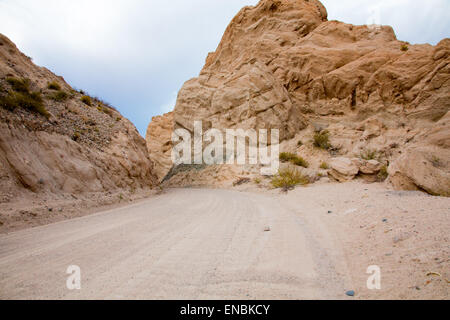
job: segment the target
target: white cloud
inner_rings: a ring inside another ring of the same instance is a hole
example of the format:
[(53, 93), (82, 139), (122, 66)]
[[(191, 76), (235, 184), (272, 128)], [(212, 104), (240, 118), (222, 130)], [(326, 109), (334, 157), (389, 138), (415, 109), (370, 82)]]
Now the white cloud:
[(322, 0), (323, 4), (327, 7), (329, 18), (355, 24), (366, 24), (375, 10), (379, 16), (379, 23), (385, 25), (389, 25), (393, 27), (399, 40), (408, 41), (412, 43), (428, 43), (435, 44), (444, 38), (450, 37), (450, 1), (446, 0), (381, 0)]

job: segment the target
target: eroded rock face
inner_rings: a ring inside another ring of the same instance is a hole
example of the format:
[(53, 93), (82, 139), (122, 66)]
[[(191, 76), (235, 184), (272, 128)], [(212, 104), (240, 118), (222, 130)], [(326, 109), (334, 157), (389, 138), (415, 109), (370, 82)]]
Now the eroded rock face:
[(155, 173), (160, 181), (166, 176), (172, 167), (171, 154), (173, 145), (171, 139), (174, 126), (173, 119), (173, 111), (162, 116), (154, 117), (148, 127), (146, 137), (147, 147), (149, 151), (149, 154), (155, 165)]
[(376, 160), (367, 160), (369, 161), (365, 161), (361, 164), (360, 169), (361, 173), (371, 175), (379, 173), (383, 165), (379, 162)]
[(434, 128), (427, 132), (415, 143), (406, 149), (405, 153), (396, 160), (389, 168), (390, 177), (390, 181), (397, 189), (416, 190), (423, 190), (433, 195), (450, 196), (450, 118), (450, 112), (445, 117), (438, 122)]
[(290, 42), (302, 35), (306, 35), (326, 19), (326, 10), (316, 1), (305, 2), (299, 1), (262, 1), (255, 7), (245, 7), (232, 21), (228, 27), (216, 52), (209, 54), (199, 77), (188, 81), (180, 91), (175, 109), (174, 120), (176, 125), (192, 130), (193, 120), (201, 120), (207, 123), (207, 127), (222, 128), (279, 128), (282, 141), (291, 138), (300, 130), (306, 128), (306, 120), (299, 109), (299, 105), (293, 103), (286, 85), (274, 70), (276, 57), (284, 51)]
[[(329, 162), (336, 156), (351, 158), (358, 157), (364, 149), (375, 149), (384, 164), (394, 163), (412, 145), (420, 142), (425, 132), (447, 130), (448, 122), (438, 127), (437, 122), (446, 115), (450, 108), (450, 39), (444, 39), (437, 46), (425, 45), (412, 45), (397, 40), (393, 28), (386, 26), (356, 26), (336, 21), (328, 21), (326, 11), (319, 1), (262, 0), (256, 6), (243, 8), (230, 23), (216, 51), (209, 54), (199, 77), (187, 81), (179, 93), (174, 113), (174, 128), (181, 127), (192, 130), (194, 120), (202, 120), (206, 128), (279, 128), (283, 151), (298, 152), (307, 158), (318, 157), (317, 153), (310, 148), (314, 132), (326, 129), (330, 132), (331, 152), (323, 151), (318, 158)], [(405, 166), (397, 166), (403, 176), (410, 176)], [(379, 168), (364, 168), (371, 172)], [(318, 166), (314, 159), (306, 159)], [(444, 164), (443, 171), (450, 168)], [(165, 145), (164, 140), (157, 144)], [(303, 145), (297, 143), (301, 138)]]
[[(92, 99), (90, 107), (81, 101), (82, 94), (72, 89), (62, 78), (55, 75), (48, 70), (34, 65), (30, 59), (20, 52), (12, 42), (4, 36), (0, 36), (0, 202), (6, 202), (30, 192), (53, 197), (65, 194), (72, 195), (122, 190), (132, 190), (151, 187), (157, 184), (157, 179), (153, 171), (153, 164), (149, 157), (145, 142), (131, 122), (124, 118), (112, 107), (96, 99)], [(7, 97), (18, 96), (20, 90), (39, 93), (42, 100), (41, 110), (18, 103), (16, 107)], [(28, 89), (15, 88), (11, 79), (22, 81), (26, 79)], [(58, 83), (53, 89), (48, 88), (50, 82)]]

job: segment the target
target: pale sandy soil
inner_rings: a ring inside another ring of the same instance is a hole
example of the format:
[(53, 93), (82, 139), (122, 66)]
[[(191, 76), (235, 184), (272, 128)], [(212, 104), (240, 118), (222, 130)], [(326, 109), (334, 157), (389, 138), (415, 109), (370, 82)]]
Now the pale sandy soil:
[[(340, 252), (342, 260), (350, 274), (353, 288), (360, 299), (450, 299), (450, 198), (435, 197), (419, 192), (396, 191), (388, 190), (381, 184), (363, 184), (359, 182), (351, 182), (342, 185), (326, 184), (297, 189), (284, 196), (284, 203), (308, 222), (312, 229), (321, 228), (322, 233), (315, 233), (319, 242), (322, 237), (332, 240)], [(378, 265), (381, 270), (381, 290), (368, 290), (366, 283), (369, 276), (366, 272), (370, 265)], [(426, 275), (431, 272), (442, 275)]]
[[(357, 299), (449, 299), (449, 262), (450, 199), (429, 196), (423, 193), (390, 191), (383, 185), (352, 182), (345, 184), (325, 183), (297, 189), (286, 194), (275, 191), (263, 191), (252, 185), (241, 186), (241, 190), (199, 189), (174, 189), (135, 203), (96, 214), (39, 227), (31, 228), (0, 235), (0, 299), (47, 299), (135, 298), (140, 299), (351, 299), (344, 294), (348, 290), (355, 290)], [(70, 265), (79, 265), (82, 271), (82, 290), (72, 292), (66, 288), (66, 268)], [(381, 269), (381, 290), (368, 290), (366, 269), (370, 265), (378, 265)]]
[(158, 187), (153, 190), (149, 189), (136, 190), (134, 193), (124, 192), (94, 193), (74, 196), (70, 195), (51, 197), (53, 196), (44, 197), (31, 194), (27, 194), (10, 202), (0, 203), (0, 234), (21, 230), (84, 216), (105, 210), (122, 207), (134, 202), (153, 196), (159, 192)]

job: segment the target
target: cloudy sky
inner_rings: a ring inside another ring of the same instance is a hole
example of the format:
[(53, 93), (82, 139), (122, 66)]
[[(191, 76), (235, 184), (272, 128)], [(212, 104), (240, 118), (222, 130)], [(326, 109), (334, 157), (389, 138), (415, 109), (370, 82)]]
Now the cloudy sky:
[[(62, 76), (74, 87), (88, 91), (92, 95), (98, 96), (116, 106), (122, 114), (129, 118), (143, 135), (151, 117), (171, 110), (174, 106), (177, 92), (185, 81), (198, 75), (208, 52), (215, 50), (228, 23), (242, 6), (256, 4), (258, 0), (174, 0), (168, 1), (148, 0), (0, 0), (0, 31), (17, 44), (20, 50), (33, 58), (35, 63), (45, 67)], [(356, 24), (379, 23), (393, 26), (399, 39), (415, 43), (430, 43), (435, 44), (445, 37), (450, 37), (450, 0), (322, 0), (329, 12), (329, 18)]]

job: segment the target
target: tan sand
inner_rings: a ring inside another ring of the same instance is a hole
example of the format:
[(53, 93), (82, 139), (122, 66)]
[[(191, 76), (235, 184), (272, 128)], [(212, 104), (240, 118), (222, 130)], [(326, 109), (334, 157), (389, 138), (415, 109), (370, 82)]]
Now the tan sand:
[[(93, 299), (131, 299), (351, 299), (344, 294), (348, 290), (356, 290), (356, 299), (409, 299), (449, 299), (449, 227), (450, 199), (430, 196), (414, 192), (397, 192), (386, 190), (382, 185), (353, 182), (345, 184), (320, 184), (283, 194), (277, 191), (261, 192), (243, 192), (230, 190), (176, 189), (131, 205), (88, 216), (6, 234), (0, 236), (0, 299)], [(82, 290), (72, 292), (66, 288), (66, 270), (69, 265), (79, 265), (82, 273)], [(370, 265), (378, 265), (381, 269), (381, 290), (368, 290), (366, 269)]]

